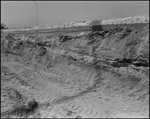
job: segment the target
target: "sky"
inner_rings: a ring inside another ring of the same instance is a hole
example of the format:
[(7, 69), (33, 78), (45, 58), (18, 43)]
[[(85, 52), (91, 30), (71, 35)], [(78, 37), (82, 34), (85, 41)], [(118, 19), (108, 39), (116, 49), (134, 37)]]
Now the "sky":
[[(106, 20), (112, 18), (121, 18), (134, 16), (143, 15), (149, 14), (149, 1), (35, 1), (38, 5), (38, 25), (55, 24), (70, 22), (80, 21), (99, 20), (104, 19)], [(1, 23), (3, 23), (9, 28), (18, 28), (25, 27), (36, 26), (37, 14), (37, 8), (36, 4), (32, 1), (1, 1)]]

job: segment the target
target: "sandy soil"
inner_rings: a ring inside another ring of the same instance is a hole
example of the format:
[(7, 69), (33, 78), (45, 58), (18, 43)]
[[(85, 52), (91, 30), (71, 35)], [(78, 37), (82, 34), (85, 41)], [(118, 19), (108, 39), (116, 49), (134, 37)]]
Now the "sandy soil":
[[(83, 29), (79, 29), (79, 31), (49, 33), (49, 30), (45, 33), (39, 32), (35, 34), (29, 33), (24, 34), (11, 33), (13, 34), (1, 33), (1, 110), (1, 117), (11, 117), (42, 118), (46, 117), (59, 118), (66, 117), (80, 118), (84, 117), (113, 118), (121, 118), (125, 117), (142, 118), (149, 117), (149, 24), (141, 24), (138, 28), (136, 25), (116, 26), (109, 26), (109, 29), (97, 29), (93, 28), (91, 31), (84, 31)], [(148, 16), (142, 17), (133, 17), (135, 20), (140, 21), (145, 19), (146, 23), (149, 22)], [(119, 21), (132, 21), (133, 19), (128, 18), (126, 19), (122, 19)]]
[[(45, 69), (45, 71), (37, 69), (37, 68), (32, 66), (28, 64), (23, 63), (21, 58), (11, 55), (6, 56), (2, 54), (1, 61), (1, 68), (2, 90), (1, 94), (2, 98), (1, 108), (2, 114), (7, 110), (10, 110), (13, 106), (22, 102), (27, 99), (34, 98), (39, 104), (39, 106), (34, 113), (27, 115), (27, 117), (51, 117), (55, 118), (64, 117), (99, 117), (108, 118), (137, 117), (142, 117), (140, 118), (148, 117), (149, 112), (149, 95), (142, 96), (133, 94), (135, 87), (140, 83), (135, 81), (131, 82), (126, 81), (126, 83), (123, 83), (123, 79), (113, 75), (109, 71), (99, 70), (102, 75), (102, 79), (98, 79), (96, 80), (96, 76), (93, 72), (89, 70), (88, 76), (85, 76), (75, 72), (67, 70), (66, 71), (59, 68), (55, 68)], [(91, 81), (97, 81), (96, 83), (92, 82), (91, 88), (86, 88), (86, 85), (83, 83), (81, 87), (77, 84), (71, 82), (77, 78), (79, 78), (84, 81), (86, 77)], [(12, 100), (14, 95), (15, 90), (22, 95), (22, 99)], [(15, 117), (15, 115), (9, 115), (9, 117)], [(64, 80), (68, 80), (68, 83), (62, 81)], [(131, 85), (127, 85), (128, 82)]]

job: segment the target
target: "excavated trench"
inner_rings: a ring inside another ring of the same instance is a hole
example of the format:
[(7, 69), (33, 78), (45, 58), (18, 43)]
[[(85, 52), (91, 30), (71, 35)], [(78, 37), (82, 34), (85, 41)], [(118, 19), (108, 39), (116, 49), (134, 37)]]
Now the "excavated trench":
[(60, 117), (70, 117), (77, 118), (88, 117), (111, 118), (134, 117), (149, 117), (149, 23), (147, 26), (138, 28), (128, 26), (121, 28), (118, 26), (106, 31), (98, 31), (100, 30), (65, 33), (55, 33), (50, 34), (46, 33), (28, 34), (2, 34), (1, 41), (1, 113), (2, 117), (35, 117), (33, 118), (51, 117), (55, 118)]

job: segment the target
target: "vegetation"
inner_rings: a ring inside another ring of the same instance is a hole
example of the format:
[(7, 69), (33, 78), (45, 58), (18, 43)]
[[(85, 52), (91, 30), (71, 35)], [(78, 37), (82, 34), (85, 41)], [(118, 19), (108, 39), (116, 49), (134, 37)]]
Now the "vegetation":
[(8, 27), (5, 27), (7, 26), (3, 23), (1, 23), (1, 30), (4, 29), (8, 29)]

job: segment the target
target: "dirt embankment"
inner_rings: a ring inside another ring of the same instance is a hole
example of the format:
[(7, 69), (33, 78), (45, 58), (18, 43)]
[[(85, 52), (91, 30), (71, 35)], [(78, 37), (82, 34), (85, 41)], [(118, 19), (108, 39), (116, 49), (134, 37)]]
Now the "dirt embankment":
[[(125, 62), (127, 66), (132, 65), (138, 67), (148, 67), (149, 65), (149, 25), (145, 27), (144, 28), (134, 29), (134, 27), (121, 27), (117, 26), (114, 28), (109, 30), (99, 31), (94, 31), (71, 33), (66, 33), (44, 34), (25, 34), (21, 35), (17, 34), (12, 34), (2, 35), (1, 44), (1, 52), (5, 53), (6, 52), (7, 52), (22, 56), (26, 59), (31, 59), (35, 62), (36, 61), (47, 66), (55, 62), (57, 55), (64, 56), (69, 57), (67, 56), (73, 57), (80, 62), (79, 59), (82, 62), (94, 64), (97, 62), (93, 60), (100, 60), (107, 61), (109, 65), (110, 67), (110, 65), (115, 68), (116, 63), (117, 67), (125, 67)], [(98, 62), (96, 63), (100, 63), (102, 62)], [(105, 65), (107, 65), (106, 62)], [(87, 61), (90, 60), (92, 61)]]
[[(135, 29), (133, 26), (119, 27), (119, 25), (111, 29), (102, 31), (95, 30), (93, 31), (85, 31), (73, 33), (37, 34), (3, 34), (1, 38), (1, 54), (6, 55), (4, 56), (9, 58), (7, 60), (9, 61), (10, 55), (16, 56), (15, 60), (27, 66), (33, 66), (36, 71), (47, 71), (53, 72), (53, 69), (56, 69), (64, 75), (64, 71), (68, 77), (66, 79), (57, 77), (63, 77), (56, 72), (56, 78), (51, 80), (54, 82), (64, 86), (69, 86), (73, 89), (77, 88), (79, 92), (73, 94), (69, 94), (62, 93), (61, 95), (66, 98), (61, 98), (53, 102), (55, 103), (76, 98), (85, 94), (89, 92), (94, 92), (102, 90), (107, 94), (108, 98), (113, 100), (117, 100), (118, 96), (122, 96), (120, 103), (121, 106), (123, 101), (128, 105), (133, 104), (131, 108), (127, 114), (134, 117), (131, 112), (133, 112), (135, 116), (137, 112), (143, 115), (149, 115), (147, 106), (149, 94), (149, 25), (141, 28)], [(115, 105), (109, 111), (115, 110), (119, 111), (120, 109), (117, 110), (117, 105)], [(111, 115), (115, 113), (120, 117), (121, 113), (112, 112)], [(44, 90), (44, 89), (41, 84), (41, 89)], [(74, 75), (72, 76), (69, 79), (69, 75)], [(109, 104), (113, 104), (113, 102)], [(101, 117), (105, 117), (104, 115)]]

